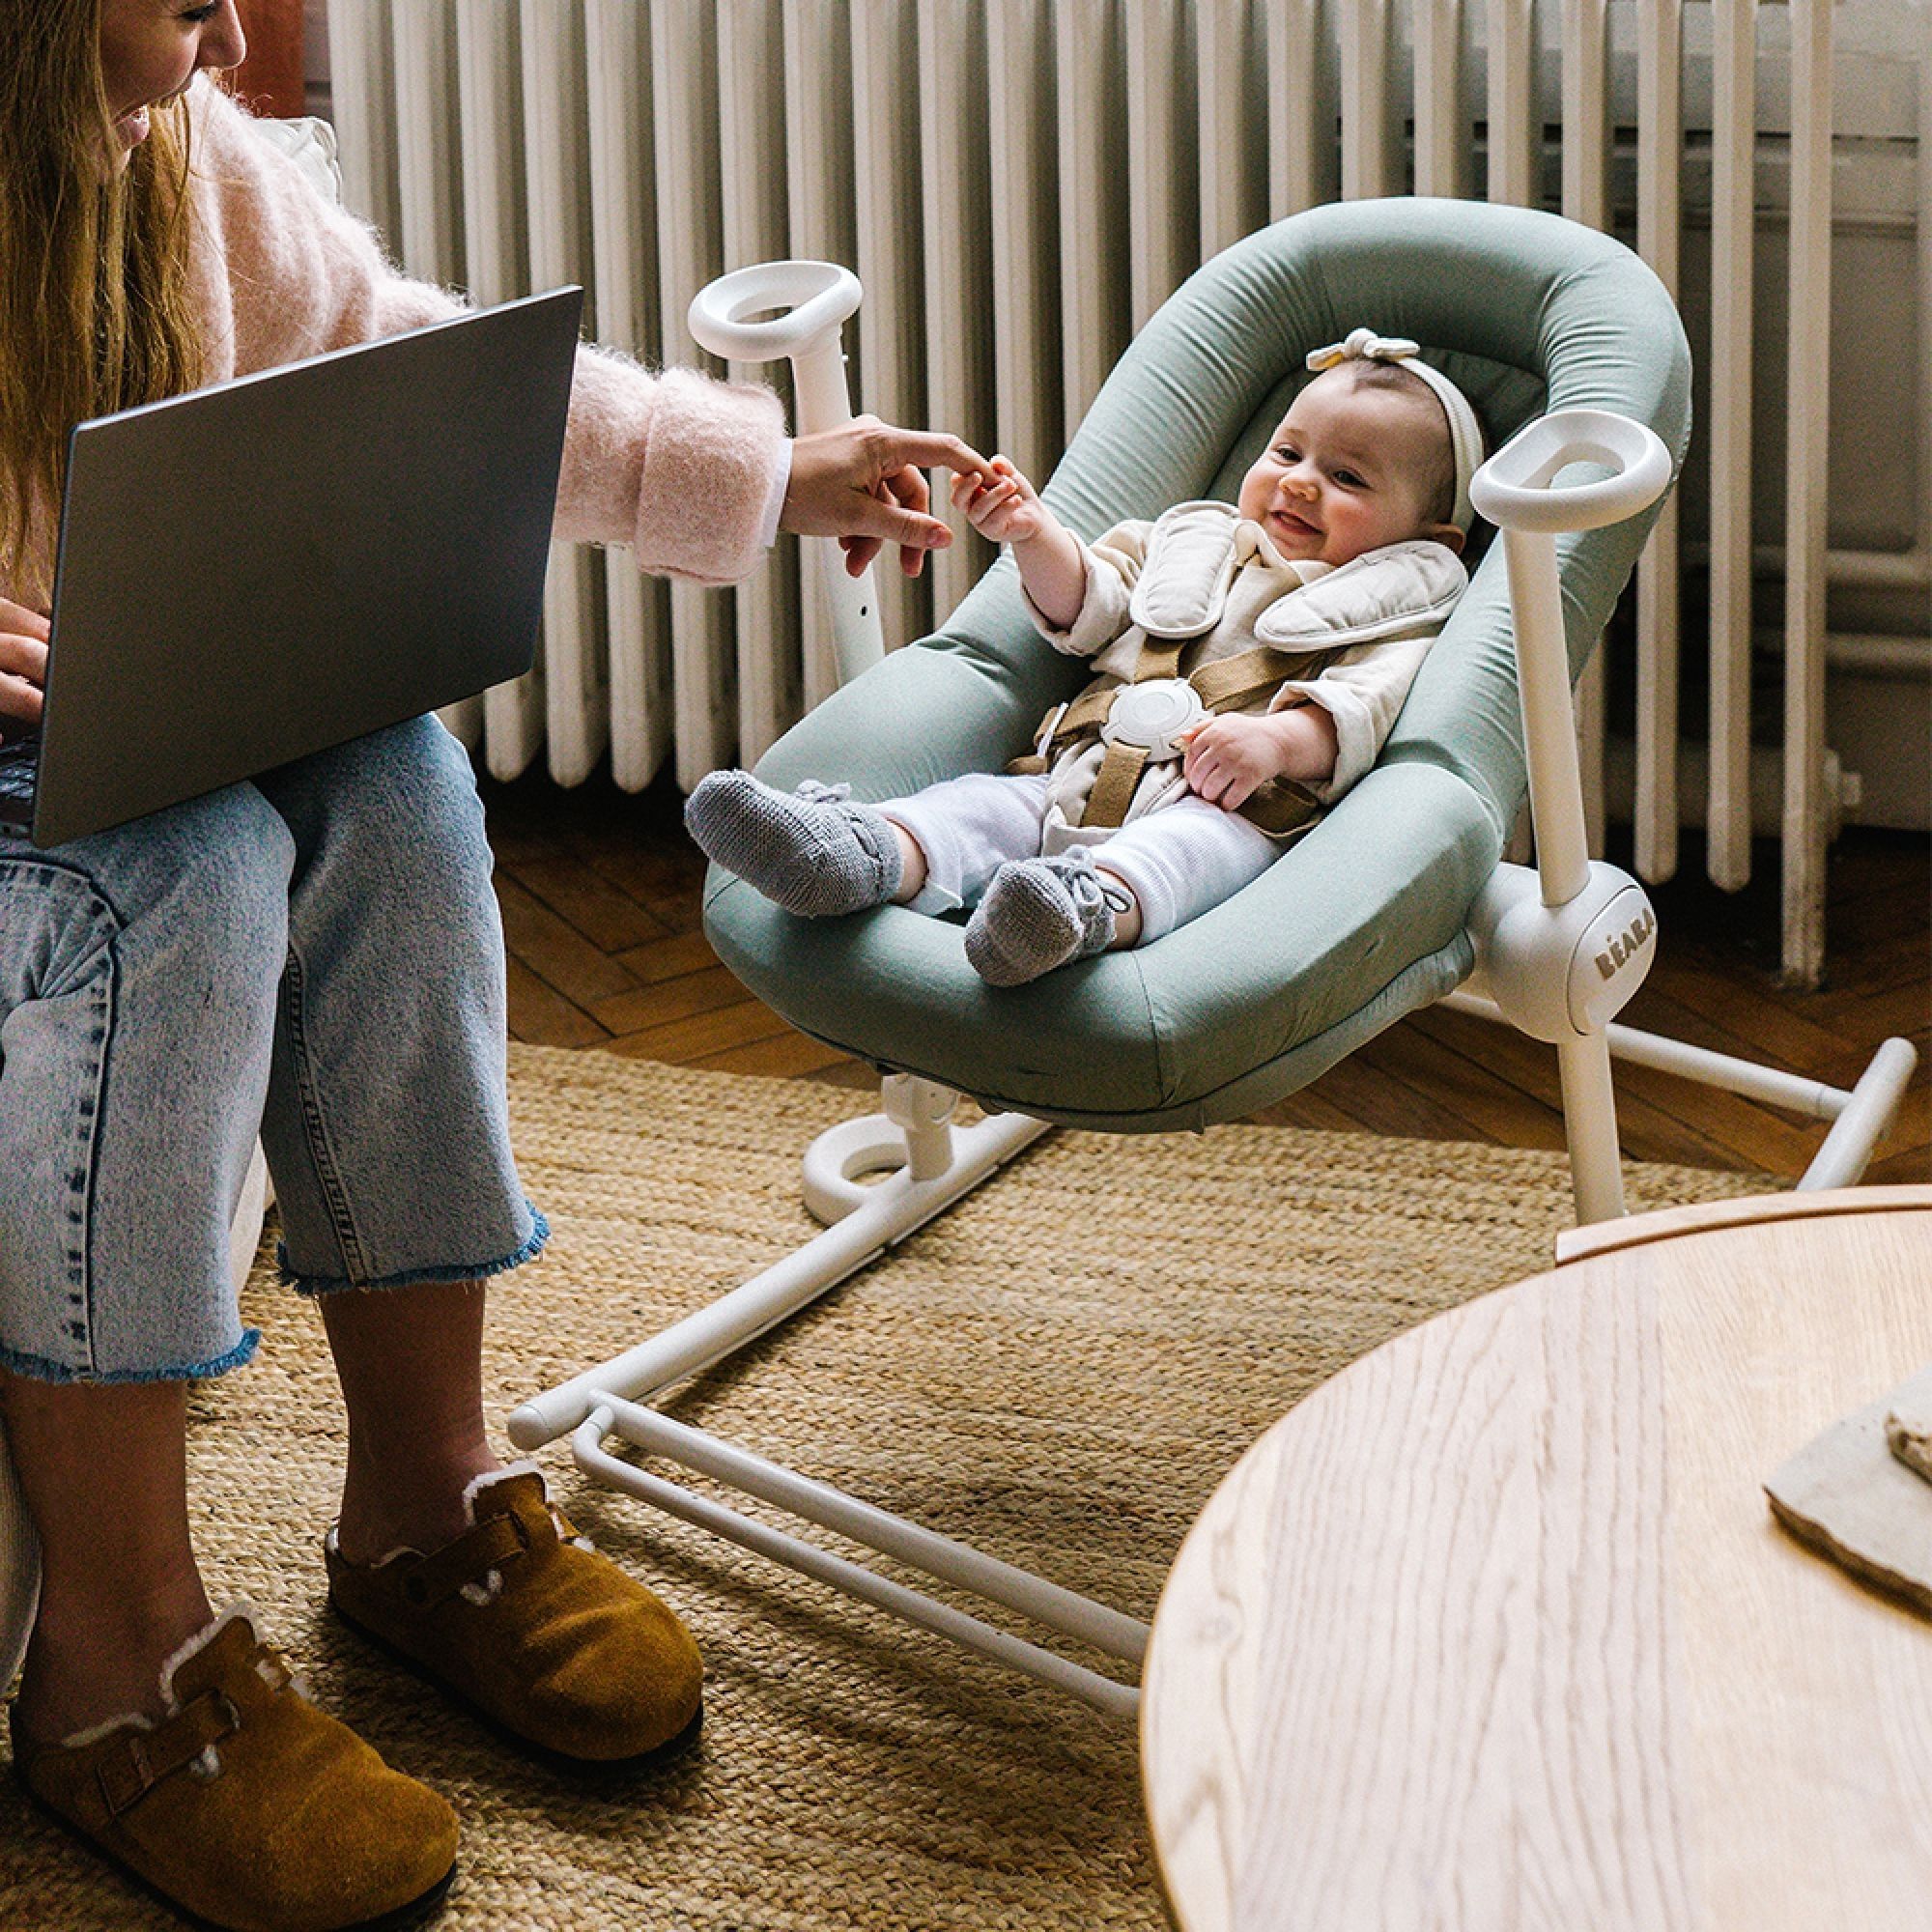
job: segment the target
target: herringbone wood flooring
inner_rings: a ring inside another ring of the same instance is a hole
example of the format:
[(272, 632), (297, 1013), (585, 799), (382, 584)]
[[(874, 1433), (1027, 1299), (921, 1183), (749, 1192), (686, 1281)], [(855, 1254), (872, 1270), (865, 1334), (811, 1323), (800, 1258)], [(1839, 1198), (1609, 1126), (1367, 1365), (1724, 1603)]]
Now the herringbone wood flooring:
[[(602, 778), (570, 792), (535, 777), (484, 788), (509, 954), (510, 1030), (519, 1040), (603, 1049), (709, 1068), (871, 1085), (871, 1069), (798, 1033), (747, 994), (716, 960), (700, 932), (701, 860), (681, 830), (681, 797), (666, 781), (632, 798)], [(1776, 851), (1761, 847), (1756, 884), (1733, 898), (1704, 884), (1694, 837), (1688, 841), (1680, 879), (1653, 892), (1660, 917), (1660, 959), (1624, 1019), (1714, 1049), (1769, 1061), (1836, 1085), (1850, 1085), (1877, 1041), (1893, 1033), (1911, 1037), (1922, 1056), (1912, 1090), (1867, 1178), (1875, 1181), (1932, 1181), (1932, 843), (1920, 836), (1849, 831), (1835, 849), (1831, 871), (1830, 980), (1819, 992), (1800, 993), (1779, 985)], [(1553, 1053), (1504, 1029), (1435, 1009), (1402, 1021), (1310, 1087), (1256, 1116), (1265, 1122), (1556, 1150), (1564, 1145)], [(1619, 1066), (1619, 1124), (1630, 1157), (1798, 1177), (1823, 1132), (1815, 1123), (1670, 1076)]]

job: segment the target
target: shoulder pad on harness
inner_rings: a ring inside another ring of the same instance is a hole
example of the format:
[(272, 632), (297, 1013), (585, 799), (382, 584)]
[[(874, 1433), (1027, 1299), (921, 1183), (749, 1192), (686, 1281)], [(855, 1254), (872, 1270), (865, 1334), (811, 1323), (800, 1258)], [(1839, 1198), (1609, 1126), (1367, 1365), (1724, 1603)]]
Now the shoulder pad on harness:
[(1204, 499), (1175, 505), (1160, 516), (1150, 534), (1146, 558), (1129, 603), (1129, 618), (1151, 638), (1171, 639), (1195, 638), (1213, 628), (1221, 618), (1236, 567), (1236, 537), (1240, 516), (1233, 505)]
[(1411, 540), (1369, 551), (1270, 604), (1256, 621), (1257, 640), (1283, 651), (1333, 650), (1406, 635), (1426, 636), (1441, 626), (1467, 586), (1468, 576), (1460, 558), (1445, 546), (1429, 540)]

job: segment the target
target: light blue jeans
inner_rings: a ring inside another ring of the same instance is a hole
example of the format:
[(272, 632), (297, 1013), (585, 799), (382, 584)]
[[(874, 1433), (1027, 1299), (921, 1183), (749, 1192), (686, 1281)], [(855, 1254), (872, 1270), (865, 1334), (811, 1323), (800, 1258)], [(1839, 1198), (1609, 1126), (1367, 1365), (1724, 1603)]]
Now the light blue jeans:
[(305, 1293), (491, 1275), (533, 1256), (549, 1232), (519, 1187), (505, 1124), (505, 966), (482, 813), (466, 752), (435, 720), (420, 718), (120, 828), (46, 851), (0, 835), (0, 1366), (38, 1379), (121, 1381), (207, 1378), (249, 1359), (259, 1333), (241, 1327), (228, 1268), (228, 1231), (259, 1126), (279, 1201), (284, 1278)]

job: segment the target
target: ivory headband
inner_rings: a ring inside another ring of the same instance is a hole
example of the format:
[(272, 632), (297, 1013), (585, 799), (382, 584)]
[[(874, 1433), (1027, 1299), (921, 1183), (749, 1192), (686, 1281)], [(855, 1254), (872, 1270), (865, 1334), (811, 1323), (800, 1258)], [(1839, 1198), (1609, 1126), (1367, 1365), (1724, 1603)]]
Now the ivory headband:
[(1321, 373), (1350, 360), (1370, 360), (1400, 364), (1427, 384), (1440, 401), (1449, 424), (1456, 476), (1453, 523), (1466, 533), (1475, 516), (1468, 493), (1471, 480), (1482, 460), (1482, 434), (1474, 409), (1457, 384), (1420, 358), (1418, 343), (1406, 338), (1378, 336), (1367, 327), (1357, 327), (1342, 342), (1310, 352), (1305, 358), (1308, 370)]

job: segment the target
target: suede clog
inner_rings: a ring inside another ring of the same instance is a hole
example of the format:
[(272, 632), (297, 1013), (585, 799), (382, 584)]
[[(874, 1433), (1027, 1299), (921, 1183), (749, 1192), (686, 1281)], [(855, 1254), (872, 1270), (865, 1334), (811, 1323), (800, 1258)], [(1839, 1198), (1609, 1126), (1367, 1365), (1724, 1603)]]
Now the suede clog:
[(332, 1530), (325, 1546), (330, 1603), (348, 1624), (387, 1647), (524, 1743), (556, 1758), (605, 1766), (647, 1759), (683, 1743), (701, 1721), (702, 1662), (693, 1639), (671, 1610), (582, 1538), (547, 1502), (541, 1474), (527, 1464), (477, 1479), (465, 1497), (471, 1526), (447, 1545), (426, 1553), (403, 1548), (366, 1565), (343, 1558)]
[(170, 1904), (221, 1932), (372, 1932), (419, 1923), (439, 1906), (454, 1875), (458, 1822), (449, 1805), (428, 1787), (388, 1768), (373, 1748), (308, 1701), (279, 1656), (259, 1638), (246, 1605), (231, 1609), (167, 1661), (160, 1681), (167, 1714), (156, 1720), (133, 1715), (93, 1727), (56, 1746), (35, 1746), (14, 1728), (14, 1768), (30, 1795)]

